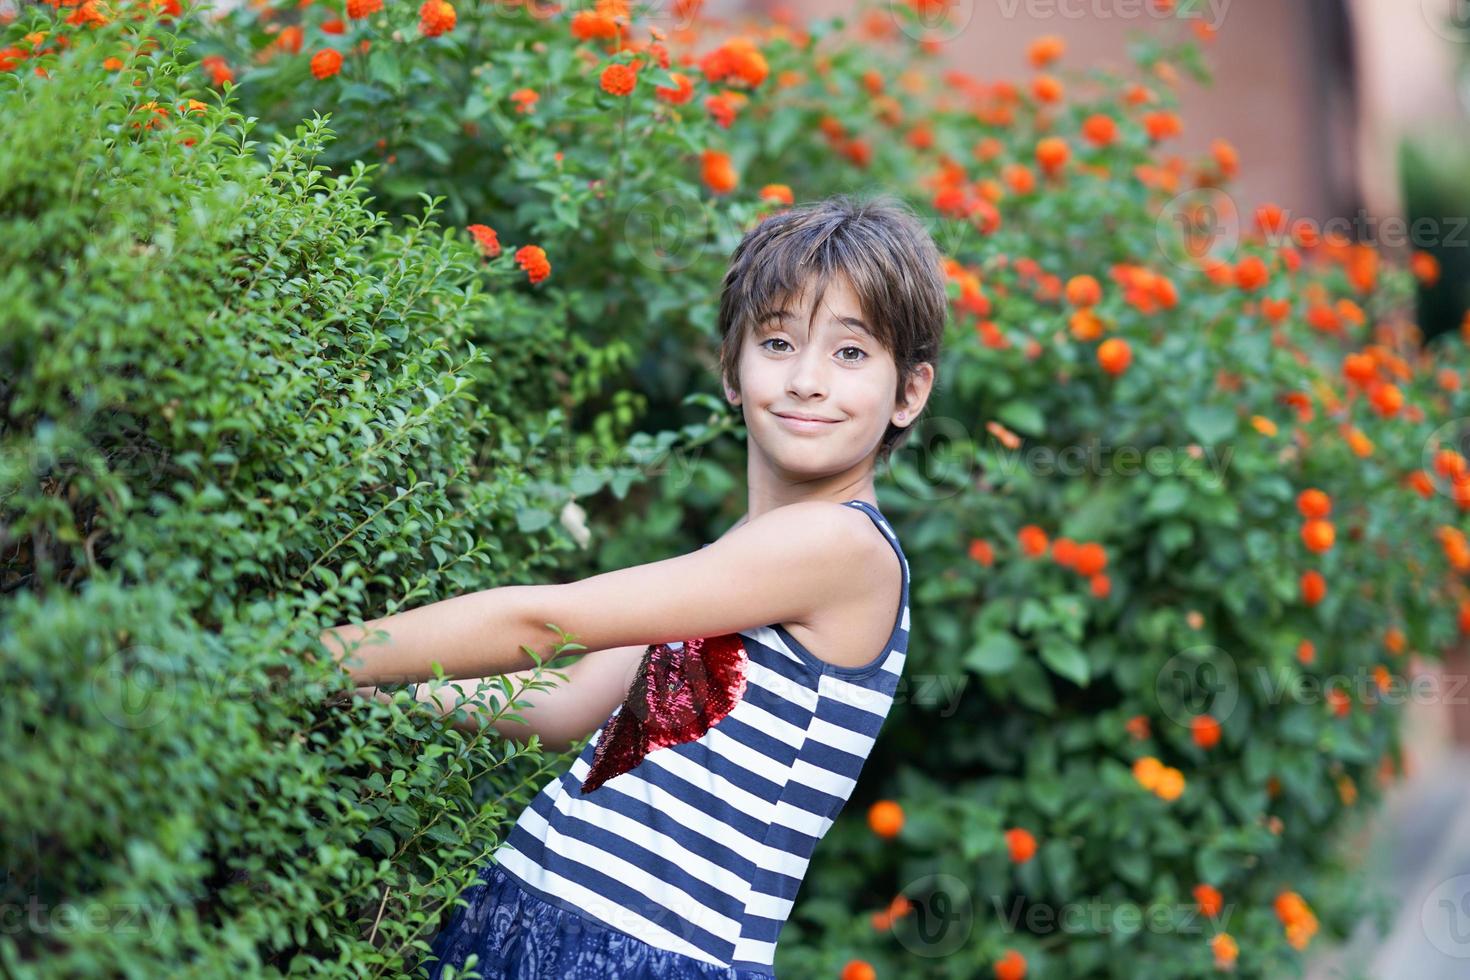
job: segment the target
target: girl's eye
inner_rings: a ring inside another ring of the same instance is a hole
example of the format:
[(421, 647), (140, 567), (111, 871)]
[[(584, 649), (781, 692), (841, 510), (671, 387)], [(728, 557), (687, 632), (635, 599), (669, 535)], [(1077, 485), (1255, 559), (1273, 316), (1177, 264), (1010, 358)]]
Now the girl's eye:
[[(842, 352), (853, 351), (862, 356), (850, 358), (840, 358), (855, 364), (868, 356), (862, 349), (854, 346), (848, 346), (841, 349)], [(760, 346), (764, 347), (766, 344), (780, 343), (789, 345), (787, 341), (782, 338), (776, 337), (772, 337), (762, 342)]]

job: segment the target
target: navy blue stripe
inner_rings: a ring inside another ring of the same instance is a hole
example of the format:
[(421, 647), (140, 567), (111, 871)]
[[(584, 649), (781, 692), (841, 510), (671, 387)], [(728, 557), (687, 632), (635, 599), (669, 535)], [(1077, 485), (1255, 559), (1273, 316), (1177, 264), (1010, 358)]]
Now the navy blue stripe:
[[(863, 707), (848, 704), (829, 697), (823, 697), (817, 706), (816, 717), (823, 722), (872, 738), (876, 736), (887, 717), (887, 711), (883, 714), (877, 714)], [(885, 708), (891, 707), (891, 698), (885, 703)]]

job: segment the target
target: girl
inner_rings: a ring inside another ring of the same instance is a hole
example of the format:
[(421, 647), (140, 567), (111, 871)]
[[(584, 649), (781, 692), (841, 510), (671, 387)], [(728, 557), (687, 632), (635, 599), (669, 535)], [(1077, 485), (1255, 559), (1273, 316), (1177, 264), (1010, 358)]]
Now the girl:
[(534, 735), (559, 752), (592, 733), (570, 770), (547, 784), (526, 809), (432, 944), (431, 976), (477, 953), (475, 968), (488, 978), (771, 977), (775, 945), (813, 851), (847, 801), (892, 702), (907, 654), (910, 572), (895, 533), (875, 502), (874, 469), (900, 443), (928, 400), (948, 308), (938, 249), (915, 216), (891, 197), (864, 202), (842, 195), (767, 217), (740, 241), (724, 279), (720, 312), (721, 372), (728, 401), (741, 409), (747, 430), (748, 513), (719, 539), (687, 554), (570, 583), (492, 588), (322, 635), (359, 685), (426, 680), (437, 661), (451, 679), (510, 673), (516, 686), (536, 672), (522, 645), (547, 659), (557, 644), (552, 623), (588, 649), (552, 690), (526, 693), (525, 724), (497, 720), (497, 732), (517, 739)]

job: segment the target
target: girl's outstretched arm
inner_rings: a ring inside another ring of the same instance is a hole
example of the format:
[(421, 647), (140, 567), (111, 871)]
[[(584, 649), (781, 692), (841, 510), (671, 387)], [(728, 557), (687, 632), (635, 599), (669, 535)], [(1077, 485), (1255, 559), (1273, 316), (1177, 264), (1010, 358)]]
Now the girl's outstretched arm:
[[(780, 507), (730, 531), (707, 547), (688, 554), (562, 584), (502, 587), (463, 595), (357, 626), (339, 627), (322, 633), (323, 640), (359, 686), (430, 679), (436, 661), (450, 678), (485, 677), (534, 666), (523, 645), (546, 661), (561, 641), (553, 625), (590, 651), (718, 635), (777, 622), (805, 622), (815, 613), (852, 600), (852, 594), (879, 583), (893, 552), (882, 536), (873, 533), (868, 515), (837, 502), (805, 501)], [(387, 639), (362, 639), (377, 629), (386, 632)], [(343, 644), (364, 641), (348, 657)]]

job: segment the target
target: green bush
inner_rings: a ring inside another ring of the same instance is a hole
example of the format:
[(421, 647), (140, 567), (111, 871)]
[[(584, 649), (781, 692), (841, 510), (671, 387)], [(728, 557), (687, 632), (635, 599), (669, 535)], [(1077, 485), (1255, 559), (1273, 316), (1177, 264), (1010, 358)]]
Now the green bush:
[[(0, 286), (7, 300), (0, 355), (5, 381), (0, 452), (5, 601), (0, 616), (4, 710), (4, 908), (26, 922), (0, 936), (0, 960), (8, 976), (396, 975), (553, 765), (539, 747), (462, 734), (404, 697), (394, 706), (343, 698), (341, 676), (303, 661), (321, 626), (492, 585), (548, 578), (579, 551), (557, 519), (579, 488), (638, 477), (544, 448), (559, 439), (574, 389), (594, 387), (598, 367), (575, 364), (558, 335), (528, 330), (545, 315), (529, 290), (485, 287), (516, 273), (436, 223), (437, 201), (398, 226), (369, 208), (365, 166), (332, 176), (313, 162), (331, 136), (318, 118), (256, 155), (249, 119), (186, 84), (185, 44), (152, 20), (73, 31), (36, 11), (6, 29), (7, 42), (42, 29), (71, 43), (36, 51), (20, 70), (0, 76)], [(498, 681), (500, 711), (518, 692)]]

